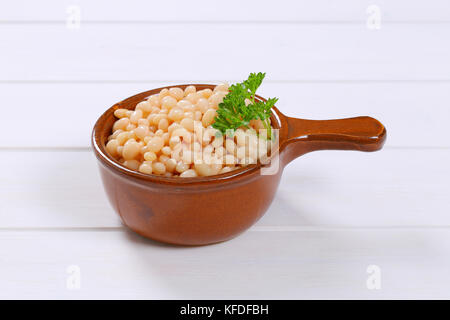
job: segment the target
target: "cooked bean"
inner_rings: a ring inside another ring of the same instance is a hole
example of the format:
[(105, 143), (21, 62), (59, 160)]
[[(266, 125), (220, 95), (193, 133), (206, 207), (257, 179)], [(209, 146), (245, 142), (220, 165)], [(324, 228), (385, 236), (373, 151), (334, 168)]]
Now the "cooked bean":
[(189, 93), (185, 98), (185, 100), (187, 100), (191, 102), (192, 104), (196, 104), (200, 97), (197, 93)]
[(139, 126), (134, 130), (134, 134), (140, 139), (143, 140), (148, 134), (148, 130), (149, 132), (148, 126)]
[(211, 105), (215, 107), (216, 107), (222, 102), (224, 97), (226, 96), (226, 92), (220, 91), (219, 91), (215, 93), (208, 99)]
[(180, 124), (187, 130), (191, 132), (195, 131), (194, 130), (194, 120), (190, 118), (185, 118), (181, 120)]
[(207, 99), (212, 95), (213, 91), (211, 89), (207, 88), (208, 89), (204, 89), (200, 91), (197, 92), (202, 95), (204, 99), (205, 98)]
[(174, 130), (178, 128), (182, 128), (182, 126), (178, 123), (174, 123), (176, 122), (172, 123), (173, 124), (169, 125), (168, 129), (168, 133), (171, 135)]
[(171, 158), (163, 154), (162, 153), (159, 157), (159, 162), (164, 163), (162, 164), (166, 165), (166, 162)]
[(216, 130), (212, 128), (208, 128), (204, 130), (203, 136), (202, 141), (201, 139), (203, 145), (209, 144), (211, 140), (215, 137), (216, 133)]
[(220, 172), (220, 174), (227, 173), (233, 170), (231, 167), (227, 166), (226, 166), (222, 168)]
[(192, 169), (189, 169), (185, 171), (180, 174), (180, 177), (197, 177), (197, 173), (196, 171)]
[(183, 100), (185, 99), (178, 101), (177, 103), (177, 107), (178, 107), (184, 110), (185, 107), (188, 107), (193, 106), (191, 102), (187, 100)]
[(155, 95), (150, 96), (147, 100), (150, 104), (151, 105), (156, 107), (160, 107), (161, 103), (161, 102), (160, 98), (158, 94), (153, 94)]
[[(123, 146), (118, 146), (117, 148), (117, 152), (118, 158), (121, 158), (122, 156)], [(124, 159), (119, 159), (122, 160)]]
[(139, 170), (141, 173), (150, 174), (153, 172), (152, 166), (151, 162), (144, 161), (141, 165), (140, 164)]
[(115, 132), (111, 135), (112, 139), (116, 139), (119, 134), (125, 131), (122, 131), (124, 130), (119, 129), (115, 131), (113, 131)]
[(256, 130), (257, 131), (265, 129), (265, 128), (262, 121), (258, 119), (259, 120), (251, 120), (250, 122), (250, 126)]
[(161, 149), (161, 153), (167, 156), (170, 156), (172, 152), (172, 149), (168, 146), (166, 146)]
[(159, 94), (159, 97), (161, 100), (162, 103), (162, 99), (167, 96), (169, 95), (169, 90), (166, 88), (165, 88), (161, 90)]
[(114, 116), (118, 118), (123, 118), (127, 117), (127, 111), (129, 110), (125, 109), (118, 109), (114, 111)]
[(127, 131), (131, 131), (135, 129), (136, 127), (136, 125), (132, 123), (130, 123), (126, 128)]
[(137, 124), (139, 119), (141, 119), (143, 116), (143, 114), (142, 110), (138, 109), (134, 111), (130, 117), (130, 122), (134, 124)]
[(223, 83), (218, 85), (214, 88), (214, 92), (222, 91), (227, 92), (229, 87), (228, 83)]
[(191, 93), (195, 93), (196, 91), (196, 87), (191, 85), (189, 86), (187, 86), (184, 91), (185, 95), (186, 96)]
[(155, 152), (155, 153), (161, 150), (161, 149), (164, 145), (164, 142), (162, 138), (158, 136), (156, 136), (149, 140), (149, 141), (147, 144), (149, 151)]
[(184, 161), (179, 161), (176, 166), (176, 171), (180, 173), (184, 173), (183, 172), (189, 169), (189, 165), (183, 162)]
[(195, 106), (196, 106), (197, 110), (202, 111), (200, 112), (204, 113), (208, 110), (209, 106), (209, 101), (205, 98), (200, 98), (197, 102)]
[(169, 139), (169, 145), (172, 149), (175, 148), (176, 145), (180, 144), (181, 141), (180, 136), (174, 136)]
[(225, 157), (226, 152), (225, 148), (222, 146), (219, 147), (214, 149), (216, 150), (214, 151), (217, 158), (219, 158), (223, 160), (224, 155)]
[(144, 159), (147, 161), (151, 162), (155, 160), (156, 160), (157, 156), (156, 155), (153, 151), (149, 151), (144, 153)]
[(132, 170), (138, 170), (138, 169), (140, 165), (139, 161), (135, 160), (125, 160), (123, 164), (128, 168)]
[(235, 132), (236, 141), (238, 146), (245, 146), (246, 144), (247, 136), (244, 132), (243, 130), (239, 129)]
[(213, 147), (217, 148), (221, 146), (223, 146), (223, 140), (224, 140), (222, 135), (220, 133), (216, 132), (214, 135), (214, 139), (212, 143), (211, 143)]
[(169, 123), (167, 119), (166, 118), (162, 118), (158, 123), (158, 129), (160, 130), (167, 131), (167, 129), (169, 125)]
[(129, 132), (124, 132), (120, 133), (117, 137), (118, 138), (116, 138), (120, 145), (124, 145), (127, 140), (131, 138)]
[(136, 107), (136, 110), (143, 110), (141, 111), (145, 112), (149, 113), (151, 111), (152, 107), (152, 105), (147, 101), (143, 101), (139, 103), (138, 103)]
[(183, 151), (182, 157), (182, 161), (186, 164), (192, 164), (194, 160), (193, 157), (193, 153), (191, 151), (185, 150), (187, 151)]
[(147, 174), (154, 174), (169, 177), (173, 176), (186, 177), (206, 176), (229, 172), (240, 167), (253, 163), (265, 156), (271, 145), (264, 136), (264, 130), (257, 132), (264, 127), (260, 120), (251, 120), (249, 129), (239, 129), (235, 131), (234, 136), (223, 137), (219, 131), (211, 127), (217, 114), (216, 109), (228, 91), (228, 84), (221, 84), (212, 89), (197, 90), (194, 86), (189, 86), (183, 89), (176, 87), (161, 90), (159, 94), (152, 95), (137, 104), (134, 110), (118, 109), (113, 112), (117, 120), (113, 125), (111, 134), (107, 137), (106, 151), (126, 167)]
[(164, 144), (164, 145), (168, 145), (170, 137), (170, 136), (168, 132), (165, 132), (161, 137), (163, 138)]
[(238, 159), (242, 159), (246, 157), (246, 146), (241, 146), (237, 148), (236, 155)]
[(123, 118), (116, 121), (113, 126), (113, 131), (120, 130), (118, 129), (125, 130), (126, 130), (126, 128), (130, 122), (130, 119), (126, 118)]
[(179, 121), (184, 118), (183, 117), (184, 113), (182, 109), (178, 107), (173, 107), (175, 108), (171, 109), (168, 115), (169, 119), (173, 121)]
[(187, 118), (194, 119), (194, 113), (192, 112), (184, 112), (184, 118)]
[(225, 147), (228, 153), (232, 154), (234, 155), (236, 150), (236, 146), (233, 140), (228, 138), (226, 139), (225, 140)]
[(194, 120), (196, 121), (200, 121), (202, 118), (202, 112), (200, 111), (195, 111), (194, 116)]
[(149, 119), (144, 118), (140, 119), (138, 121), (138, 126), (147, 126), (147, 128), (150, 124), (151, 123), (147, 120)]
[(183, 138), (183, 142), (185, 142), (190, 143), (191, 141), (191, 133), (190, 133), (183, 127), (177, 129), (172, 132), (172, 138), (177, 136)]
[(229, 154), (228, 154), (226, 155), (225, 156), (225, 164), (230, 165), (232, 165), (236, 163), (235, 157), (233, 155)]
[(204, 114), (202, 119), (202, 123), (204, 127), (207, 127), (212, 124), (216, 115), (216, 110), (212, 109), (208, 109)]
[(113, 139), (109, 141), (106, 146), (107, 151), (112, 155), (110, 156), (116, 157), (117, 155), (117, 147), (119, 146), (119, 142), (115, 139)]
[(162, 103), (161, 101), (162, 107), (162, 108), (169, 109), (170, 109), (176, 106), (177, 102), (177, 100), (172, 96), (167, 96), (163, 98), (162, 99)]
[(158, 126), (160, 121), (163, 119), (167, 119), (167, 115), (166, 114), (162, 114), (160, 113), (156, 115), (152, 118), (152, 123), (153, 125)]
[(165, 164), (167, 171), (172, 172), (170, 173), (174, 172), (177, 165), (177, 161), (175, 159), (169, 158), (166, 162)]
[(210, 164), (203, 163), (199, 164), (196, 164), (194, 165), (195, 169), (200, 176), (209, 176), (214, 175), (219, 173), (222, 167), (222, 165), (218, 164)]
[(140, 145), (136, 142), (132, 142), (130, 143), (126, 143), (123, 150), (122, 155), (125, 160), (131, 160), (138, 156), (140, 152)]
[(183, 99), (184, 95), (184, 91), (180, 88), (176, 87), (172, 88), (170, 88), (169, 91), (170, 96), (171, 96), (177, 100), (179, 100)]
[(164, 174), (166, 171), (166, 167), (163, 163), (159, 162), (153, 162), (152, 165), (152, 169), (155, 174)]

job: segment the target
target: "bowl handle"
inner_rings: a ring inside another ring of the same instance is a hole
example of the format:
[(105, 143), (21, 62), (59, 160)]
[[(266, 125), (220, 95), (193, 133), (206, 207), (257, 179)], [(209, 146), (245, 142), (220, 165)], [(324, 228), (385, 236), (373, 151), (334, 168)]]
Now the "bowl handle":
[(365, 116), (358, 117), (332, 120), (310, 120), (285, 117), (286, 124), (288, 129), (284, 141), (280, 141), (280, 144), (285, 164), (291, 161), (295, 158), (308, 152), (320, 150), (346, 150), (369, 151), (376, 151), (381, 149), (386, 139), (386, 129), (379, 121), (373, 118)]

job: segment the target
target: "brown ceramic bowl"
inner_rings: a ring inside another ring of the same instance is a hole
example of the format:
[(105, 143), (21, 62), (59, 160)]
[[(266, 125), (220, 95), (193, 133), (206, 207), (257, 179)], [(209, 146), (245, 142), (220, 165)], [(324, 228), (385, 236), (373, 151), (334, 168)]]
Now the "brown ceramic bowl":
[[(214, 176), (190, 178), (168, 177), (143, 174), (126, 168), (108, 154), (105, 149), (105, 145), (115, 120), (113, 113), (118, 108), (134, 109), (137, 103), (158, 92), (163, 88), (159, 88), (135, 95), (116, 104), (107, 110), (96, 122), (92, 136), (92, 145), (99, 163), (100, 173), (109, 201), (126, 226), (143, 236), (166, 243), (185, 245), (204, 245), (223, 241), (233, 238), (253, 225), (266, 211), (274, 198), (284, 167), (292, 160), (310, 151), (333, 149), (347, 150), (374, 151), (381, 149), (386, 138), (386, 130), (380, 122), (370, 117), (360, 117), (337, 120), (309, 120), (287, 117), (274, 107), (272, 117), (272, 126), (279, 129), (279, 151), (269, 164), (255, 164), (224, 174)], [(214, 85), (194, 84), (199, 89), (214, 88)], [(175, 86), (185, 88), (187, 84)]]

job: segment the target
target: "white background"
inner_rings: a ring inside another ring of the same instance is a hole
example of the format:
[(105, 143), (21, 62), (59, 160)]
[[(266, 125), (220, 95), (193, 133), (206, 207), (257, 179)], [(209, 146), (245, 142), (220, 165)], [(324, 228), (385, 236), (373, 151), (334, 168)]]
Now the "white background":
[[(306, 298), (347, 298), (368, 299), (391, 298), (450, 298), (450, 128), (450, 2), (446, 0), (380, 0), (252, 1), (232, 0), (217, 2), (203, 0), (179, 1), (111, 1), (3, 0), (0, 5), (0, 166), (0, 298)], [(376, 153), (326, 151), (308, 154), (287, 166), (276, 199), (264, 217), (251, 230), (230, 241), (212, 246), (185, 248), (162, 245), (138, 236), (124, 228), (106, 200), (90, 147), (90, 131), (98, 116), (112, 104), (131, 95), (163, 85), (193, 82), (237, 81), (258, 70), (268, 74), (259, 94), (280, 97), (279, 109), (293, 117), (324, 119), (371, 114), (387, 126), (388, 138), (384, 149)], [(367, 27), (367, 8), (374, 3), (381, 11), (381, 28), (375, 31)], [(381, 271), (381, 289), (372, 290), (366, 286), (369, 265), (377, 265)], [(71, 264), (81, 268), (81, 288), (72, 290), (66, 286)], [(71, 4), (81, 8), (81, 28), (67, 28)]]

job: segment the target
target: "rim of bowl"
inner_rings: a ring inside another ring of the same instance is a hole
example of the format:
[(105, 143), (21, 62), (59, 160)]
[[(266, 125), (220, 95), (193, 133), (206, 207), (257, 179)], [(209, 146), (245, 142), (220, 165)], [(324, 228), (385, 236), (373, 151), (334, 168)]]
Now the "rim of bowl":
[[(134, 110), (136, 104), (142, 101), (151, 95), (158, 93), (163, 89), (177, 87), (184, 89), (188, 86), (194, 85), (199, 90), (208, 88), (213, 90), (216, 84), (181, 84), (179, 85), (171, 85), (157, 88), (142, 92), (129, 97), (115, 104), (106, 110), (97, 120), (92, 131), (91, 142), (95, 153), (98, 159), (111, 168), (118, 172), (144, 181), (172, 185), (181, 185), (212, 182), (222, 182), (234, 180), (234, 179), (247, 176), (257, 171), (262, 167), (268, 165), (262, 165), (258, 160), (258, 163), (249, 165), (226, 173), (208, 176), (192, 177), (166, 177), (161, 175), (147, 174), (132, 170), (126, 167), (111, 156), (106, 150), (106, 144), (101, 142), (108, 137), (102, 137), (102, 130), (105, 124), (110, 118), (114, 117), (114, 112), (116, 109), (123, 108)], [(274, 106), (271, 116), (272, 126), (279, 130), (281, 123), (278, 109)], [(266, 99), (258, 95), (254, 96), (259, 100), (266, 101)]]

